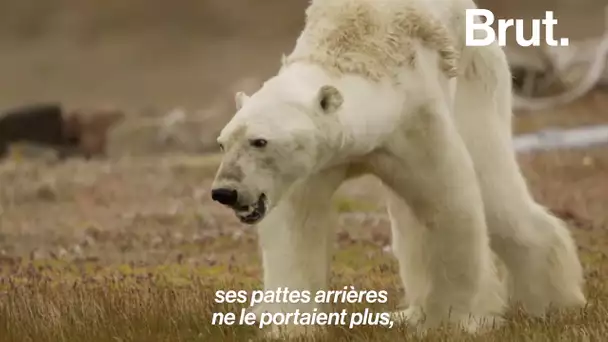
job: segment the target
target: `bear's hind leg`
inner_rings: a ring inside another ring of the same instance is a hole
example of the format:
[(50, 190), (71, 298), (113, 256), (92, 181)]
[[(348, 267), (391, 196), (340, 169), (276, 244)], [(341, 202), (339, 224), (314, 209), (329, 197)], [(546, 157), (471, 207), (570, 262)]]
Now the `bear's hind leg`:
[(533, 314), (542, 315), (551, 304), (561, 307), (583, 306), (586, 301), (582, 291), (583, 283), (583, 274), (574, 241), (564, 223), (549, 213), (533, 200), (517, 162), (512, 140), (511, 77), (507, 61), (499, 46), (469, 51), (471, 60), (470, 66), (459, 79), (456, 96), (455, 122), (473, 160), (481, 189), (492, 248), (507, 266), (511, 282), (511, 299), (522, 303), (526, 310)]
[[(564, 223), (534, 201), (517, 162), (511, 136), (509, 99), (511, 95), (508, 81), (500, 84), (504, 91), (496, 90), (496, 94), (486, 94), (480, 96), (486, 89), (476, 83), (464, 80), (460, 85), (457, 101), (457, 117), (458, 129), (473, 160), (481, 189), (492, 248), (509, 270), (511, 299), (522, 304), (527, 311), (536, 315), (543, 315), (550, 305), (559, 307), (584, 306), (586, 301), (582, 290), (583, 284), (583, 274), (575, 243)], [(477, 99), (474, 103), (469, 102), (471, 98)]]
[(512, 148), (506, 144), (500, 144), (499, 135), (491, 136), (492, 130), (485, 126), (488, 136), (470, 143), (469, 147), (478, 171), (492, 248), (505, 264), (509, 272), (512, 301), (521, 303), (528, 312), (535, 315), (543, 315), (549, 306), (566, 307), (584, 306), (586, 301), (582, 291), (583, 283), (583, 272), (577, 253), (576, 245), (566, 225), (560, 220), (534, 201), (516, 162)]
[(578, 258), (576, 246), (567, 228), (563, 222), (546, 211), (546, 209), (531, 201), (530, 202), (511, 203), (512, 207), (488, 203), (488, 221), (492, 230), (491, 239), (493, 248), (507, 266), (510, 273), (512, 302), (521, 303), (526, 311), (534, 315), (543, 316), (549, 307), (567, 308), (584, 306), (586, 302), (582, 289), (583, 285), (583, 271)]

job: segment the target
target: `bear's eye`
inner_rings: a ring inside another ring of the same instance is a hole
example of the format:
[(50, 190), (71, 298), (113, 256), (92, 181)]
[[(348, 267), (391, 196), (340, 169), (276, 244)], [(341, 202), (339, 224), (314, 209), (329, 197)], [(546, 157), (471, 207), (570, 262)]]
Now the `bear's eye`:
[(323, 110), (327, 110), (328, 104), (328, 99), (324, 97), (320, 101), (320, 106)]
[(254, 140), (250, 140), (250, 145), (257, 148), (262, 148), (266, 146), (268, 142), (264, 139), (252, 139)]

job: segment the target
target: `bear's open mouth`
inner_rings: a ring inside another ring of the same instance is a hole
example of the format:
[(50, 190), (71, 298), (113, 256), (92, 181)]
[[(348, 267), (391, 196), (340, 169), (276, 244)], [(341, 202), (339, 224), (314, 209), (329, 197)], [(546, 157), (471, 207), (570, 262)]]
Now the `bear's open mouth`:
[(267, 207), (266, 202), (266, 198), (265, 194), (261, 194), (258, 199), (256, 203), (239, 209), (235, 211), (237, 216), (241, 222), (249, 225), (253, 225), (263, 219), (266, 213)]

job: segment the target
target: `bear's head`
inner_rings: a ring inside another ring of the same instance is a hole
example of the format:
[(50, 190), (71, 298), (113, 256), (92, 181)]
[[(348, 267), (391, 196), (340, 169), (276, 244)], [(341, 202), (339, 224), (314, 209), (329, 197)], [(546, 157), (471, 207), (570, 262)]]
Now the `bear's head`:
[(343, 96), (334, 86), (326, 85), (311, 89), (291, 89), (271, 80), (266, 83), (260, 90), (250, 97), (242, 93), (237, 93), (235, 98), (237, 110), (235, 115), (219, 134), (218, 142), (223, 153), (223, 158), (212, 187), (212, 199), (233, 209), (242, 223), (255, 224), (264, 218), (292, 185), (317, 171), (330, 156), (334, 145), (341, 138), (329, 136), (337, 131), (332, 128), (338, 121), (336, 113), (343, 103)]

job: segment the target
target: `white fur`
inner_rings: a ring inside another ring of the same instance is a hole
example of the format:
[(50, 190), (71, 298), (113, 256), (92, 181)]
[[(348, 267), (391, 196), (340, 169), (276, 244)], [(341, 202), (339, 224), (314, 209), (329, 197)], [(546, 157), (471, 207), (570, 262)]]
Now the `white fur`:
[[(314, 164), (302, 172), (295, 183), (271, 196), (272, 210), (259, 224), (260, 241), (263, 257), (265, 289), (287, 287), (314, 291), (328, 287), (332, 229), (331, 195), (344, 180), (365, 173), (376, 174), (389, 189), (389, 205), (395, 254), (398, 260), (410, 307), (394, 315), (424, 330), (446, 322), (458, 323), (468, 331), (475, 332), (500, 320), (507, 300), (506, 285), (496, 268), (503, 263), (507, 267), (510, 298), (519, 301), (532, 313), (542, 315), (550, 304), (564, 307), (584, 305), (582, 272), (573, 240), (564, 224), (533, 201), (517, 164), (511, 141), (511, 92), (510, 73), (503, 51), (496, 45), (477, 48), (464, 48), (464, 36), (454, 36), (453, 43), (459, 54), (459, 76), (454, 80), (440, 68), (442, 55), (430, 45), (415, 41), (409, 46), (416, 54), (415, 64), (399, 66), (396, 80), (389, 75), (376, 81), (357, 73), (336, 74), (326, 65), (302, 61), (287, 64), (253, 96), (238, 103), (242, 107), (220, 135), (219, 142), (230, 142), (240, 127), (246, 127), (248, 133), (303, 140), (302, 130), (310, 130), (309, 119), (319, 132), (319, 141), (308, 139), (306, 152), (288, 151), (291, 158), (281, 160), (287, 165), (292, 160), (314, 160)], [(405, 4), (445, 24), (448, 32), (464, 34), (464, 10), (476, 6), (469, 0), (324, 0), (335, 5), (358, 2), (378, 6)], [(319, 89), (327, 85), (335, 87), (343, 96), (343, 104), (334, 114), (323, 113), (315, 107)], [(275, 311), (312, 310), (314, 304), (265, 305), (257, 309)], [(295, 49), (299, 56), (323, 53), (301, 36)], [(256, 152), (247, 151), (247, 157), (256, 160)], [(259, 171), (252, 168), (243, 171), (254, 175)]]

